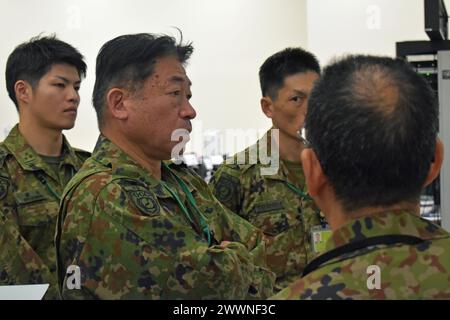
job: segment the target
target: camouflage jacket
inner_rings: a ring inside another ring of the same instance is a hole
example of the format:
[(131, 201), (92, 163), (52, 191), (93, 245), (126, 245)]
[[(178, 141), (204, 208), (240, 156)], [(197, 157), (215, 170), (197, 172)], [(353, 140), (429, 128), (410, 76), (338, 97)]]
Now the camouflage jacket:
[[(349, 243), (356, 243), (361, 240), (380, 236), (397, 235), (404, 235), (418, 237), (424, 241), (414, 245), (398, 243), (389, 245), (381, 244), (366, 247), (337, 257), (326, 262), (317, 269), (298, 280), (276, 295), (273, 299), (450, 299), (450, 234), (440, 227), (409, 212), (400, 211), (383, 213), (372, 217), (365, 217), (351, 221), (333, 233), (327, 244), (328, 251)], [(367, 267), (379, 266), (379, 290), (373, 283), (375, 273)]]
[(8, 219), (0, 211), (0, 285), (31, 284), (41, 284), (48, 280), (49, 271), (47, 267), (40, 258), (23, 238), (18, 231), (17, 226), (13, 221)]
[[(52, 283), (54, 276), (51, 275), (49, 269), (21, 235), (15, 222), (6, 218), (1, 211), (0, 214), (0, 286), (5, 285), (37, 284)], [(52, 286), (47, 293), (46, 297), (57, 297), (56, 286)]]
[[(312, 200), (307, 194), (304, 178), (299, 181), (292, 181), (289, 176), (288, 169), (280, 158), (279, 167), (276, 174), (270, 175), (264, 175), (261, 169), (268, 167), (260, 162), (260, 153), (267, 155), (271, 145), (269, 132), (254, 145), (235, 155), (232, 159), (233, 164), (227, 164), (228, 160), (220, 166), (210, 181), (210, 186), (215, 196), (227, 207), (263, 231), (267, 245), (266, 249), (268, 266), (277, 274), (277, 287), (280, 289), (286, 286), (302, 271), (304, 267), (315, 254), (312, 249), (310, 239), (310, 231), (313, 226), (320, 225), (320, 215)], [(302, 196), (288, 187), (289, 183), (302, 191)], [(259, 155), (250, 161), (251, 147)], [(245, 160), (247, 164), (239, 164), (240, 158)]]
[[(22, 238), (21, 242), (26, 242), (53, 274), (54, 281), (56, 285), (56, 265), (54, 243), (57, 213), (59, 209), (59, 199), (65, 186), (89, 155), (87, 152), (72, 148), (64, 137), (63, 158), (60, 168), (61, 172), (59, 178), (55, 173), (27, 143), (16, 125), (11, 131), (8, 136), (0, 145), (0, 209), (11, 223), (15, 223)], [(35, 279), (30, 277), (30, 283), (34, 283)]]
[[(208, 243), (197, 223), (198, 219), (193, 214), (191, 223), (173, 196), (163, 185), (169, 182), (169, 169), (162, 165), (162, 181), (155, 178), (107, 138), (100, 136), (92, 156), (65, 189), (59, 216), (56, 244), (58, 255), (59, 283), (63, 298), (68, 299), (226, 299), (265, 298), (273, 294), (274, 274), (265, 268), (265, 247), (261, 233), (247, 222), (223, 207), (214, 197), (203, 180), (192, 171), (183, 166), (170, 165), (170, 171), (184, 182), (193, 196), (208, 225), (212, 235), (212, 245)], [(81, 288), (77, 289), (67, 285), (76, 283), (75, 274), (65, 272), (70, 265), (79, 267)], [(174, 183), (172, 187), (182, 202), (193, 213), (192, 207), (186, 200), (186, 196)], [(223, 241), (231, 241), (225, 248), (219, 245)]]

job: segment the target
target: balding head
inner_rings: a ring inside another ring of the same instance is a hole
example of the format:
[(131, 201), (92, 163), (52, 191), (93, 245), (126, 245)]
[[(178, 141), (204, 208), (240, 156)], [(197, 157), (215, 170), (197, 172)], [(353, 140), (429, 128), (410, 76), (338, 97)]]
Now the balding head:
[(352, 77), (350, 86), (353, 87), (354, 93), (354, 99), (361, 102), (362, 104), (375, 109), (379, 112), (387, 116), (393, 112), (398, 104), (399, 94), (399, 89), (396, 82), (393, 78), (388, 69), (378, 65), (371, 65), (366, 67), (362, 67), (354, 72)]
[(336, 195), (347, 211), (370, 206), (387, 206), (404, 201), (417, 201), (428, 172), (433, 157), (438, 127), (438, 110), (434, 93), (423, 78), (414, 71), (406, 62), (389, 58), (366, 56), (348, 56), (329, 65), (324, 71), (323, 76), (316, 85), (310, 98), (305, 124), (307, 136)]

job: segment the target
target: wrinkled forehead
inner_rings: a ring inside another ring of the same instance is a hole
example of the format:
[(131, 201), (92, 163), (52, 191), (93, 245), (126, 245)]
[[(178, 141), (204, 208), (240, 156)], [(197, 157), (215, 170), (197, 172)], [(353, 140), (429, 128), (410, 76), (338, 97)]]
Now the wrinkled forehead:
[(163, 81), (182, 82), (188, 82), (186, 71), (184, 67), (180, 61), (175, 57), (168, 56), (170, 57), (159, 58), (155, 63), (154, 67), (154, 71), (152, 77)]
[(151, 86), (157, 87), (162, 90), (172, 87), (181, 87), (189, 89), (192, 84), (191, 81), (185, 72), (175, 71), (171, 72), (161, 72), (159, 73), (155, 72), (149, 79), (148, 77), (147, 83)]

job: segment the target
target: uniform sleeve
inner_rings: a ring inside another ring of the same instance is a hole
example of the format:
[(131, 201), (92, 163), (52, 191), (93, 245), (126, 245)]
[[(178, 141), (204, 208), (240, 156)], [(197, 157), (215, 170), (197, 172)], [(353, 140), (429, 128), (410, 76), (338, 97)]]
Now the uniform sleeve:
[(53, 299), (59, 296), (56, 289), (56, 284), (48, 268), (30, 246), (27, 242), (20, 234), (15, 223), (9, 220), (0, 212), (0, 285), (42, 284), (50, 283), (50, 287), (44, 298)]
[[(255, 270), (252, 275), (252, 283), (247, 294), (246, 299), (265, 299), (269, 297), (273, 294), (273, 289), (275, 278), (275, 274), (266, 267), (266, 248), (262, 232), (238, 214), (229, 209), (225, 204), (218, 200), (214, 194), (214, 188), (203, 188), (204, 180), (199, 181), (195, 180), (201, 185), (196, 186), (198, 190), (207, 190), (202, 196), (208, 198), (212, 204), (219, 213), (219, 220), (212, 222), (214, 228), (221, 230), (215, 234), (218, 241), (230, 241), (244, 244), (251, 255)], [(223, 165), (222, 169), (217, 172), (219, 179), (223, 179), (224, 176), (234, 174), (233, 178), (240, 174), (236, 169)], [(241, 186), (237, 187), (240, 194)], [(202, 210), (207, 211), (207, 206)], [(239, 193), (237, 197), (241, 198)]]
[(239, 177), (240, 177), (240, 172), (234, 168), (226, 164), (222, 164), (215, 173), (209, 182), (209, 186), (215, 197), (225, 206), (233, 212), (240, 214), (242, 207), (241, 200), (243, 196), (242, 193), (242, 189)]
[(153, 198), (142, 191), (125, 192), (118, 184), (112, 183), (105, 187), (94, 200), (90, 193), (79, 193), (77, 197), (73, 197), (69, 205), (61, 242), (65, 265), (73, 264), (80, 268), (81, 280), (81, 289), (68, 289), (67, 285), (68, 275), (63, 280), (62, 294), (65, 299), (99, 298), (106, 299), (245, 299), (256, 269), (252, 255), (243, 243), (234, 242), (225, 247), (219, 245), (211, 246), (181, 217), (170, 213)]
[[(40, 284), (49, 283), (50, 286), (43, 299), (54, 299), (59, 298), (56, 285), (56, 279), (39, 256), (21, 234), (19, 230), (17, 204), (14, 196), (13, 185), (6, 164), (6, 160), (0, 153), (0, 212), (1, 210), (0, 219), (0, 284), (6, 284), (10, 285), (19, 284)], [(0, 151), (4, 150), (0, 148)]]
[(255, 268), (252, 277), (252, 282), (249, 290), (246, 299), (265, 299), (269, 297), (273, 294), (273, 289), (275, 278), (275, 274), (268, 269), (266, 263), (266, 250), (262, 232), (247, 221), (224, 206), (220, 206), (222, 220), (220, 223), (222, 235), (222, 241), (231, 241), (244, 244), (246, 248), (250, 253)]

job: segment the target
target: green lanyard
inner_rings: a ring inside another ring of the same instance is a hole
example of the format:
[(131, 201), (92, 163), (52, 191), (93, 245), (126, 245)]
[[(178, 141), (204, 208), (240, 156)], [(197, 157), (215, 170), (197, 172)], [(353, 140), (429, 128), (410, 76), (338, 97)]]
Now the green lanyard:
[[(197, 206), (196, 201), (192, 194), (183, 180), (173, 173), (171, 169), (163, 162), (163, 166), (167, 169), (171, 176), (179, 185), (185, 194), (189, 202), (194, 210), (197, 214), (199, 218), (200, 226), (204, 235), (205, 235), (209, 245), (211, 245), (211, 233), (209, 228), (206, 222), (206, 219)], [(172, 196), (177, 202), (179, 206), (190, 222), (195, 225), (195, 223), (189, 211), (179, 197), (176, 192), (174, 192), (165, 182), (161, 182), (165, 188)]]
[(48, 182), (45, 178), (41, 173), (36, 173), (36, 175), (38, 179), (46, 188), (54, 197), (58, 202), (59, 204), (60, 200), (60, 195), (50, 186)]
[[(36, 175), (37, 179), (40, 181), (59, 203), (61, 199), (61, 195), (56, 192), (50, 185), (44, 176), (39, 172), (37, 172)], [(73, 177), (74, 176), (76, 172), (74, 168), (72, 166), (71, 169), (71, 177)]]
[(286, 181), (286, 184), (288, 188), (292, 190), (292, 191), (300, 196), (304, 199), (307, 200), (312, 200), (312, 199), (309, 195), (304, 192), (299, 188), (298, 188), (290, 182)]

